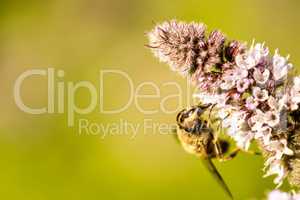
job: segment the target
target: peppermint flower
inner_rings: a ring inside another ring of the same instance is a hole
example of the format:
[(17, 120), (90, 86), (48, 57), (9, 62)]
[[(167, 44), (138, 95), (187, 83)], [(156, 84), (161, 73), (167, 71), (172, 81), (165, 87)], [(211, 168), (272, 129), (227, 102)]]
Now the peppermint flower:
[(254, 79), (258, 84), (263, 85), (269, 80), (270, 72), (268, 69), (265, 69), (262, 73), (259, 69), (255, 69), (253, 75)]
[(284, 154), (289, 155), (293, 155), (293, 151), (287, 147), (287, 142), (285, 139), (281, 139), (279, 140), (275, 140), (271, 141), (267, 147), (265, 148), (271, 151), (274, 151), (275, 153), (275, 155), (273, 155), (277, 158), (275, 159), (280, 159)]
[(250, 110), (254, 110), (259, 104), (258, 101), (257, 101), (252, 97), (254, 96), (249, 96), (246, 100), (246, 102), (245, 107)]
[(262, 89), (258, 87), (254, 87), (253, 89), (253, 93), (254, 99), (260, 102), (266, 101), (267, 100), (269, 96), (268, 95), (268, 91), (264, 89)]
[(233, 88), (235, 85), (235, 80), (233, 76), (226, 76), (222, 81), (221, 85), (220, 83), (220, 88), (224, 90), (228, 90)]
[(279, 124), (280, 120), (280, 113), (279, 113), (275, 111), (269, 111), (265, 113), (265, 123), (272, 127), (276, 127)]
[(251, 142), (254, 137), (254, 133), (250, 131), (246, 132), (244, 131), (240, 131), (239, 133), (238, 131), (238, 135), (237, 133), (234, 138), (237, 142), (237, 146), (242, 149), (247, 150), (249, 149)]
[(247, 90), (250, 84), (250, 80), (248, 79), (241, 79), (243, 80), (238, 80), (236, 85), (237, 89), (238, 92), (242, 93)]
[(272, 175), (276, 175), (278, 176), (274, 179), (274, 183), (278, 185), (277, 187), (281, 186), (282, 183), (284, 179), (287, 175), (287, 170), (284, 166), (281, 160), (274, 157), (270, 157), (266, 162), (265, 165), (266, 169), (267, 167), (268, 169), (264, 177), (267, 177)]
[(250, 49), (244, 54), (237, 55), (236, 60), (235, 60), (238, 67), (240, 67), (246, 69), (251, 69), (261, 62), (261, 59), (267, 56), (269, 52), (267, 47), (266, 49), (263, 44), (257, 43), (259, 44), (253, 45), (252, 45)]
[(254, 114), (249, 118), (248, 123), (253, 131), (260, 131), (262, 128), (265, 122), (265, 114), (261, 111), (262, 110), (256, 109)]
[(248, 53), (250, 57), (251, 56), (252, 56), (256, 63), (257, 65), (261, 60), (261, 59), (267, 56), (268, 56), (269, 52), (268, 48), (264, 47), (264, 44), (258, 43), (256, 44), (251, 46), (251, 47)]
[(276, 97), (270, 96), (269, 98), (267, 102), (268, 102), (268, 106), (272, 109), (270, 110), (278, 111), (278, 112), (282, 111), (285, 106), (286, 108), (287, 97), (285, 94), (283, 97), (278, 100), (274, 98)]
[(271, 191), (268, 195), (268, 200), (300, 200), (300, 194), (292, 193), (290, 193), (282, 192), (278, 190), (273, 190), (275, 191)]
[(233, 75), (236, 80), (242, 79), (247, 77), (248, 75), (248, 70), (241, 68), (236, 68), (234, 71)]
[(288, 57), (286, 58), (283, 57), (278, 54), (278, 49), (277, 51), (276, 49), (275, 54), (273, 57), (273, 74), (275, 81), (278, 81), (287, 77), (288, 71), (292, 68), (292, 64), (288, 63)]
[(250, 128), (246, 122), (245, 120), (246, 114), (247, 113), (243, 112), (231, 110), (231, 114), (228, 116), (223, 120), (223, 124), (224, 128), (228, 128), (227, 134), (231, 136), (237, 143), (237, 146), (241, 148), (242, 149), (247, 150), (249, 147), (251, 142), (254, 137), (254, 133), (252, 132), (251, 132)]
[(256, 131), (255, 135), (255, 139), (259, 139), (263, 141), (264, 144), (268, 144), (270, 143), (270, 139), (272, 135), (272, 128), (271, 128), (267, 126), (263, 126), (257, 131)]
[(194, 98), (198, 98), (201, 103), (206, 104), (215, 104), (219, 107), (220, 107), (224, 106), (228, 98), (227, 97), (225, 94), (216, 94), (204, 93), (200, 93), (198, 94), (194, 94), (193, 96)]
[(293, 110), (294, 110), (298, 109), (298, 105), (300, 102), (300, 77), (295, 77), (293, 83), (293, 85), (290, 92), (291, 100), (292, 111)]
[(256, 62), (254, 58), (247, 55), (239, 54), (238, 56), (237, 54), (235, 61), (238, 67), (242, 68), (243, 69), (248, 69), (246, 70), (253, 68), (255, 66)]

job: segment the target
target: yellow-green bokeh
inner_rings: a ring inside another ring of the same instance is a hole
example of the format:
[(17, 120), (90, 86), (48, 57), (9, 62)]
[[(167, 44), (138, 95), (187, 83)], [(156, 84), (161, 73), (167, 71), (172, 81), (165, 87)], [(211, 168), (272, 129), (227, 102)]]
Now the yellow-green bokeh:
[[(58, 0), (38, 1), (2, 0), (0, 6), (0, 71), (1, 75), (0, 86), (0, 106), (2, 113), (0, 123), (0, 199), (37, 200), (52, 199), (191, 199), (227, 199), (224, 193), (197, 159), (185, 153), (172, 137), (168, 135), (138, 133), (137, 137), (131, 140), (127, 135), (109, 136), (101, 140), (99, 136), (79, 135), (76, 126), (72, 128), (67, 126), (67, 114), (57, 114), (31, 115), (23, 112), (14, 104), (13, 87), (18, 76), (27, 69), (51, 67), (65, 71), (64, 82), (86, 80), (92, 82), (99, 88), (99, 71), (105, 69), (117, 69), (125, 71), (133, 80), (135, 86), (145, 81), (152, 81), (159, 85), (167, 81), (176, 81), (184, 88), (186, 83), (183, 78), (170, 71), (166, 65), (158, 62), (144, 46), (147, 42), (144, 33), (153, 27), (153, 23), (175, 18), (186, 21), (200, 21), (206, 23), (209, 30), (219, 28), (230, 38), (251, 42), (253, 38), (260, 42), (265, 41), (272, 51), (278, 47), (283, 55), (290, 54), (292, 62), (296, 68), (300, 65), (300, 30), (299, 26), (300, 14), (300, 2), (296, 0), (281, 1), (277, 0), (260, 0), (246, 1), (240, 0), (216, 1), (190, 0), (185, 1), (139, 0)], [(216, 164), (237, 199), (262, 199), (266, 191), (273, 189), (272, 178), (262, 179), (263, 158), (242, 154), (228, 163)], [(76, 116), (76, 121), (80, 118), (87, 118), (94, 122), (107, 124), (117, 122), (121, 118), (133, 123), (142, 123), (145, 117), (160, 123), (172, 123), (175, 119), (175, 114), (166, 114), (161, 111), (155, 114), (146, 116), (137, 110), (133, 102), (127, 110), (119, 114), (101, 114), (98, 109), (88, 115)], [(24, 83), (22, 94), (24, 101), (35, 106), (43, 106), (47, 100), (47, 85), (44, 78), (36, 77)], [(105, 86), (104, 101), (107, 106), (116, 105), (128, 98), (128, 88), (121, 79), (115, 77), (107, 81)], [(78, 105), (84, 106), (89, 103), (89, 94), (82, 90), (76, 97)], [(144, 105), (152, 108), (159, 107), (159, 100), (143, 101)], [(174, 88), (169, 89), (161, 87), (163, 95), (174, 92)]]

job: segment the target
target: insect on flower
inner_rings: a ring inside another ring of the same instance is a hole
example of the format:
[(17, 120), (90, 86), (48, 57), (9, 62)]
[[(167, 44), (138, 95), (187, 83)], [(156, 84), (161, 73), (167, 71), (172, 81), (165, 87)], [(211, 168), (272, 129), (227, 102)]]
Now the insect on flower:
[(229, 143), (225, 140), (218, 138), (218, 136), (215, 132), (210, 126), (210, 120), (203, 117), (207, 111), (209, 115), (214, 105), (209, 105), (201, 105), (195, 106), (189, 109), (185, 109), (180, 112), (177, 116), (177, 136), (183, 147), (187, 152), (195, 155), (200, 158), (206, 167), (218, 182), (219, 184), (232, 199), (233, 197), (228, 187), (214, 165), (212, 159), (216, 158), (222, 161), (229, 160), (236, 156), (239, 150), (237, 149), (228, 155), (228, 158), (223, 156), (228, 152), (229, 148)]
[(259, 147), (265, 159), (265, 176), (276, 175), (274, 182), (278, 188), (286, 178), (292, 186), (300, 187), (300, 76), (293, 78), (291, 73), (292, 65), (289, 60), (289, 56), (282, 57), (276, 49), (274, 56), (264, 43), (253, 43), (249, 48), (245, 43), (234, 40), (229, 42), (222, 32), (216, 30), (206, 34), (206, 26), (201, 23), (187, 23), (173, 20), (158, 25), (148, 33), (149, 45), (154, 55), (167, 64), (175, 71), (189, 78), (198, 89), (194, 95), (202, 105), (196, 106), (190, 109), (181, 111), (177, 117), (178, 129), (178, 137), (186, 151), (199, 157), (206, 162), (225, 190), (231, 195), (226, 185), (210, 160), (216, 158), (224, 161), (224, 155), (228, 150), (228, 143), (218, 138), (210, 119), (205, 119), (203, 113), (214, 104), (217, 110), (213, 115), (221, 121), (224, 133), (233, 139), (238, 147), (243, 150), (247, 151), (254, 140)]

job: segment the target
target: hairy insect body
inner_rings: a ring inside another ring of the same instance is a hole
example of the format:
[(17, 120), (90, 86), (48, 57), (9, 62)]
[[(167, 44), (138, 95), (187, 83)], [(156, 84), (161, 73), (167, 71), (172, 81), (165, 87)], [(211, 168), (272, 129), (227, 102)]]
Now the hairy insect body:
[(200, 158), (205, 166), (210, 172), (220, 185), (224, 189), (228, 195), (232, 198), (232, 194), (221, 176), (214, 165), (211, 160), (213, 158), (222, 158), (223, 154), (227, 152), (229, 144), (227, 141), (219, 139), (214, 135), (214, 131), (211, 128), (208, 121), (203, 118), (203, 114), (209, 107), (212, 108), (211, 105), (204, 105), (202, 106), (196, 106), (189, 109), (185, 109), (180, 112), (177, 116), (177, 136), (183, 147), (186, 152), (193, 154)]
[(214, 150), (212, 140), (213, 142), (213, 136), (209, 130), (202, 130), (202, 132), (198, 134), (186, 132), (186, 131), (179, 128), (178, 127), (177, 133), (178, 131), (178, 137), (184, 149), (189, 153), (194, 154), (200, 157), (205, 158), (212, 157), (216, 157), (216, 153)]
[(227, 152), (229, 146), (227, 141), (218, 138), (214, 135), (214, 131), (209, 126), (209, 122), (202, 118), (202, 116), (206, 110), (207, 110), (208, 106), (200, 106), (194, 107), (188, 110), (185, 109), (180, 112), (177, 117), (177, 134), (180, 141), (184, 149), (189, 153), (194, 154), (202, 158), (215, 158), (222, 157), (223, 154)]

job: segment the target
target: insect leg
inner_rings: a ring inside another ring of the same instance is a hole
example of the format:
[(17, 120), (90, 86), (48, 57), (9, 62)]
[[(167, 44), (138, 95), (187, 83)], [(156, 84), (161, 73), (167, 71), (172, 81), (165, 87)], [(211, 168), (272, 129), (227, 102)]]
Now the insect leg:
[(218, 140), (214, 138), (214, 140), (212, 141), (214, 145), (213, 145), (215, 150), (215, 154), (216, 158), (221, 159), (223, 159), (223, 155), (221, 147)]
[(227, 156), (220, 159), (221, 162), (223, 162), (231, 160), (237, 156), (237, 154), (242, 150), (239, 148), (234, 149), (228, 156)]
[(218, 104), (213, 104), (210, 109), (209, 114), (209, 118), (211, 121), (211, 115), (213, 108)]
[(262, 155), (262, 153), (261, 152), (253, 151), (248, 151), (250, 150), (246, 151), (245, 152), (252, 155)]

